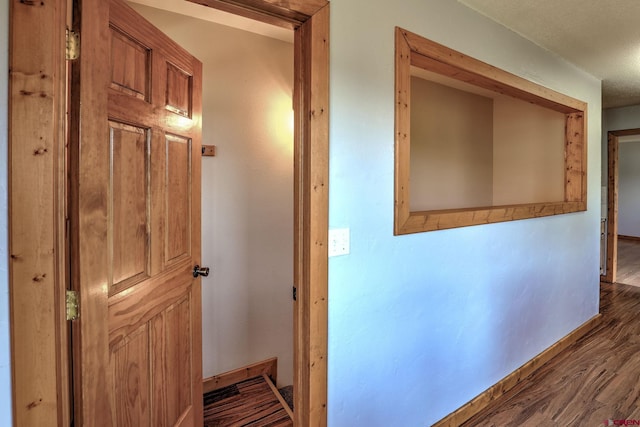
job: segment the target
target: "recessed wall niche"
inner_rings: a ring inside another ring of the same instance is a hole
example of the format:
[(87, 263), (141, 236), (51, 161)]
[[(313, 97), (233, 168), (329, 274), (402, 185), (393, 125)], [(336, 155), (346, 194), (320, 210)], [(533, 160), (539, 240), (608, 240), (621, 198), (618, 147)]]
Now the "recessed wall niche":
[(395, 235), (568, 213), (586, 210), (586, 103), (553, 91), (447, 48), (402, 29), (396, 27), (395, 198)]

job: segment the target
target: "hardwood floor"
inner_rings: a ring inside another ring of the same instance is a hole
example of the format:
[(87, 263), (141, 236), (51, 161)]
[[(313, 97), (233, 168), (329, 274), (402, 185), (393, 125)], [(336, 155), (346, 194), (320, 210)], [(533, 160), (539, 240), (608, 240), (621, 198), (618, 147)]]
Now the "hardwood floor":
[(487, 408), (462, 425), (467, 427), (494, 426), (498, 427), (521, 426), (547, 426), (596, 427), (606, 425), (605, 420), (640, 420), (640, 315), (640, 287), (601, 283), (601, 312), (603, 316), (601, 324), (577, 342), (541, 368)]
[(204, 427), (293, 427), (292, 413), (267, 376), (263, 375), (212, 391), (204, 395)]
[(617, 273), (616, 282), (636, 286), (640, 286), (640, 240), (632, 240), (624, 238), (618, 238), (618, 252)]

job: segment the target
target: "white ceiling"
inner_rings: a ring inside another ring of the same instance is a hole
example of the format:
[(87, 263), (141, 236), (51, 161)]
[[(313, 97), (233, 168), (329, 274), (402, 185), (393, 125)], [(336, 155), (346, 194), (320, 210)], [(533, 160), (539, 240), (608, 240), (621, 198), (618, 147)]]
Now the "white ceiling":
[(587, 72), (602, 80), (603, 100), (603, 108), (640, 104), (640, 1), (636, 0), (457, 0), (548, 50), (557, 54)]
[(292, 43), (293, 41), (293, 31), (288, 29), (279, 27), (225, 12), (209, 7), (187, 1), (167, 0), (128, 0), (132, 3), (136, 3), (172, 12), (192, 17), (259, 34)]

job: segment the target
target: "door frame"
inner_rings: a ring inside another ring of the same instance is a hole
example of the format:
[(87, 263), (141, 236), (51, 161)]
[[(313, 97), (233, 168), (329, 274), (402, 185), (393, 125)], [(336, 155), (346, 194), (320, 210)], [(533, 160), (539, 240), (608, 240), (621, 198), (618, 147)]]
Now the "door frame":
[(9, 285), (12, 383), (12, 425), (69, 425), (71, 416), (69, 338), (65, 309), (65, 293), (68, 283), (66, 233), (66, 124), (67, 65), (65, 59), (65, 29), (67, 21), (68, 1), (32, 2), (9, 0), (9, 123), (8, 140), (9, 216)]
[(618, 235), (618, 212), (619, 168), (619, 137), (634, 135), (640, 135), (640, 128), (609, 131), (607, 135), (608, 154), (607, 183), (607, 229), (606, 258), (606, 268), (605, 275), (601, 275), (601, 281), (611, 283), (615, 283), (617, 279), (617, 257)]
[[(56, 419), (58, 425), (69, 425), (71, 414), (68, 323), (65, 318), (65, 297), (69, 276), (67, 269), (67, 196), (66, 103), (67, 93), (65, 53), (65, 28), (68, 22), (68, 0), (41, 2), (10, 0), (9, 105), (9, 275), (13, 421), (14, 425), (45, 425)], [(328, 211), (329, 139), (329, 2), (325, 0), (291, 0), (284, 7), (280, 0), (200, 0), (201, 4), (295, 30), (294, 136), (294, 279), (298, 294), (294, 306), (294, 383), (295, 397), (294, 426), (326, 426), (327, 421)], [(17, 362), (29, 363), (30, 369), (21, 369)]]

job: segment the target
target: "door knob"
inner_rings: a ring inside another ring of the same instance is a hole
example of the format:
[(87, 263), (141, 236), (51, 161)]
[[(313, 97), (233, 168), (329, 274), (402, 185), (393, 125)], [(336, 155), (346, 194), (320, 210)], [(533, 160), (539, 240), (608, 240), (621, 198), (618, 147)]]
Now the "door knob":
[(200, 267), (199, 265), (195, 265), (193, 269), (193, 277), (196, 278), (199, 276), (207, 277), (209, 275), (209, 271), (210, 271), (209, 267)]

